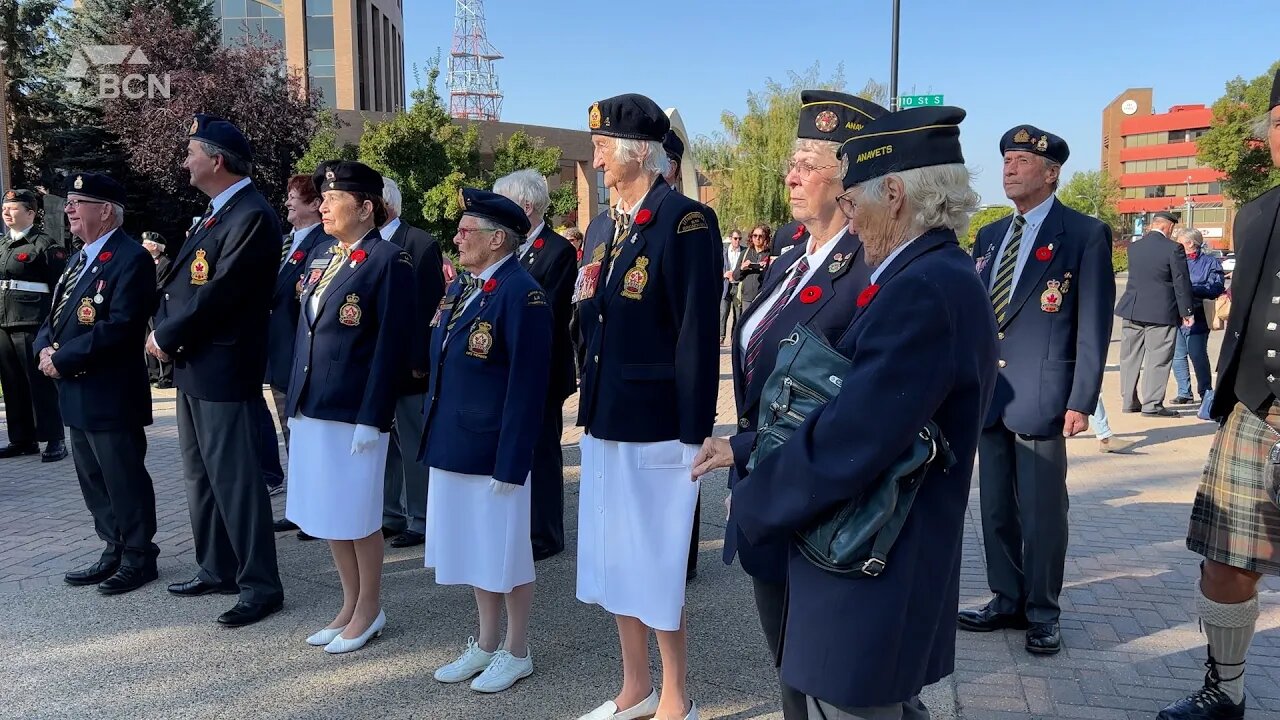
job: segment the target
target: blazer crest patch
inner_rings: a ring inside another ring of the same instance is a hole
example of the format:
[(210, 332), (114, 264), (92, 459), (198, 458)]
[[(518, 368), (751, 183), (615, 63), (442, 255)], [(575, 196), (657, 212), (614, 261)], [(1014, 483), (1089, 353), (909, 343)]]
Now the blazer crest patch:
[(678, 234), (700, 230), (704, 230), (710, 228), (707, 222), (701, 211), (694, 211), (685, 215), (678, 224), (676, 232)]

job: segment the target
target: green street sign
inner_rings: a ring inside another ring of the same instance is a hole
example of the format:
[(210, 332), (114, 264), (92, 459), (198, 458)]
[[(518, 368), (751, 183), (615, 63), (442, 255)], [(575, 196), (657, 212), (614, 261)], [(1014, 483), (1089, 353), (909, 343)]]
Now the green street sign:
[(928, 106), (940, 106), (944, 104), (943, 98), (943, 94), (930, 94), (928, 95), (916, 95), (900, 96), (898, 99), (898, 109), (903, 109)]

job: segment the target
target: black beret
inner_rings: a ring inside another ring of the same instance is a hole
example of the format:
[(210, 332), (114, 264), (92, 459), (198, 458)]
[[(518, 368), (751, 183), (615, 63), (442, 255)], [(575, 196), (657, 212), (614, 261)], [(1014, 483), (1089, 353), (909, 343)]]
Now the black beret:
[(361, 192), (381, 197), (383, 189), (383, 178), (379, 172), (362, 163), (351, 161), (328, 161), (316, 170), (318, 174), (323, 167), (323, 179), (317, 187), (317, 192), (332, 191)]
[(162, 248), (166, 246), (166, 242), (164, 237), (160, 233), (152, 231), (144, 231), (141, 235), (142, 242), (150, 242), (154, 243)]
[(662, 142), (665, 151), (672, 160), (678, 162), (682, 159), (685, 150), (685, 146), (683, 142), (675, 132), (674, 130), (668, 130)]
[(600, 100), (589, 108), (589, 128), (591, 133), (619, 138), (662, 142), (670, 128), (670, 120), (658, 105), (647, 96), (631, 93)]
[(1161, 219), (1166, 220), (1175, 224), (1179, 223), (1179, 217), (1173, 213), (1166, 211), (1160, 211), (1153, 214), (1153, 219)]
[(25, 204), (29, 210), (34, 211), (38, 209), (40, 204), (39, 197), (35, 192), (25, 189), (11, 189), (4, 193), (3, 202), (7, 203), (11, 202)]
[(461, 190), (463, 214), (486, 219), (511, 229), (523, 238), (531, 229), (530, 222), (522, 207), (503, 195), (475, 188), (465, 188)]
[(964, 163), (959, 136), (959, 123), (967, 116), (963, 109), (947, 106), (934, 106), (915, 108), (886, 114), (867, 124), (861, 133), (844, 142), (836, 155), (848, 158), (847, 169), (843, 179), (843, 187), (847, 189), (861, 183), (890, 173), (930, 166)]
[(796, 138), (813, 139), (843, 143), (863, 130), (867, 123), (888, 113), (887, 109), (873, 102), (844, 93), (822, 90), (802, 90), (801, 95), (801, 107)]
[(1067, 143), (1062, 138), (1029, 125), (1021, 125), (1007, 131), (1000, 140), (1000, 151), (1002, 155), (1009, 151), (1022, 151), (1042, 156), (1061, 164), (1065, 164), (1069, 155), (1069, 149)]
[(124, 187), (105, 174), (89, 172), (72, 174), (68, 179), (67, 193), (124, 206), (126, 195)]
[(1269, 111), (1280, 105), (1280, 69), (1277, 69), (1273, 81), (1270, 98)]
[(252, 161), (252, 149), (247, 139), (233, 123), (214, 116), (203, 114), (196, 114), (192, 120), (188, 134), (190, 138), (211, 144), (235, 156), (246, 163)]

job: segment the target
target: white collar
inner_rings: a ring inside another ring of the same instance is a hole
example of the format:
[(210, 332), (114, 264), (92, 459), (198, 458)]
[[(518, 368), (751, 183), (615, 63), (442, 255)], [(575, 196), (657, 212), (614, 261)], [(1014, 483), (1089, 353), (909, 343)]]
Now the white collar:
[(887, 269), (890, 265), (906, 248), (922, 236), (918, 236), (900, 245), (891, 252), (873, 271), (870, 278), (870, 284), (875, 284), (878, 279), (885, 269)]
[(114, 228), (100, 237), (93, 242), (83, 247), (83, 251), (86, 256), (86, 261), (98, 255), (108, 238), (115, 232)]
[(1026, 226), (1037, 227), (1042, 224), (1052, 207), (1055, 197), (1052, 193), (1048, 198), (1022, 215)]
[(515, 255), (513, 254), (507, 254), (483, 270), (480, 274), (476, 276), (479, 280), (483, 282), (492, 278), (500, 267), (511, 258)]
[(217, 214), (226, 203), (241, 189), (249, 185), (251, 181), (250, 177), (245, 177), (232, 185), (211, 199), (210, 204), (212, 208), (212, 214)]
[[(847, 231), (847, 227), (840, 230), (833, 238), (811, 253), (807, 245), (805, 253), (801, 257), (806, 258), (811, 269), (818, 267), (829, 257), (837, 243), (840, 241)], [(800, 260), (799, 257), (792, 266), (793, 269)]]
[(389, 240), (399, 228), (401, 224), (400, 218), (398, 216), (391, 220), (378, 231), (384, 240)]
[(313, 230), (319, 227), (323, 223), (314, 223), (314, 224), (298, 229), (294, 229), (294, 243), (295, 245), (300, 242)]

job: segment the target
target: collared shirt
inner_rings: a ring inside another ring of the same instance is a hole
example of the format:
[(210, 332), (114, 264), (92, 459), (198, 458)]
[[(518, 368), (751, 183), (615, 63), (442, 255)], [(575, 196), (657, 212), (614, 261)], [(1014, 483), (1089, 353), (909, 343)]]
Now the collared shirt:
[(290, 249), (286, 256), (291, 255), (298, 249), (300, 245), (310, 233), (321, 225), (321, 223), (316, 223), (300, 229), (295, 229)]
[[(1023, 215), (1025, 223), (1018, 250), (1018, 254), (1013, 276), (1011, 280), (1011, 287), (1016, 288), (1020, 275), (1030, 256), (1036, 240), (1037, 234), (1052, 206), (1055, 196), (1051, 194), (1047, 199)], [(994, 284), (999, 274), (1000, 266), (1005, 248), (1012, 237), (1014, 224), (1012, 220), (1010, 225), (991, 262), (992, 266), (989, 285), (989, 290), (994, 288)]]
[[(310, 296), (308, 302), (308, 307), (313, 318), (318, 312), (321, 300), (320, 294), (313, 291)], [(349, 249), (348, 253), (348, 257), (361, 245), (363, 238), (352, 244)], [(330, 288), (326, 286), (325, 291), (326, 296)], [(330, 257), (330, 262), (332, 262), (332, 253)], [(336, 276), (332, 279), (336, 281)], [(338, 245), (342, 244), (339, 241)]]
[(875, 284), (881, 274), (887, 269), (894, 259), (898, 256), (911, 244), (920, 237), (918, 236), (907, 241), (897, 247), (873, 270), (869, 280), (870, 284)]
[(34, 226), (32, 225), (20, 230), (10, 228), (9, 235), (11, 241), (16, 241), (25, 237), (30, 233)]
[(751, 304), (749, 315), (743, 322), (743, 328), (740, 338), (741, 349), (745, 352), (750, 339), (768, 312), (780, 298), (787, 285), (786, 280), (796, 269), (802, 259), (807, 258), (809, 267), (806, 273), (796, 285), (786, 302), (790, 303), (796, 295), (816, 273), (820, 269), (824, 268), (827, 259), (836, 245), (848, 230), (843, 227), (832, 239), (813, 250), (814, 243), (810, 241), (805, 254), (794, 262), (787, 270), (782, 281), (778, 282), (773, 292), (763, 301), (759, 298)]
[(542, 231), (545, 226), (545, 220), (531, 230), (524, 241), (520, 245), (515, 255), (523, 260), (530, 248), (533, 242)]
[(400, 217), (395, 217), (379, 230), (380, 235), (383, 240), (389, 241), (394, 234), (399, 228), (401, 224)]
[(251, 179), (246, 177), (238, 181), (216, 196), (209, 202), (212, 208), (212, 212), (215, 216), (221, 209), (237, 192), (251, 183)]
[[(474, 300), (482, 294), (484, 284), (495, 275), (498, 269), (509, 260), (515, 256), (509, 253), (485, 269), (476, 277), (481, 289), (471, 293), (465, 303), (453, 309), (452, 317), (457, 317), (461, 316)], [(452, 331), (448, 331), (445, 338), (446, 344), (452, 335)]]
[[(727, 250), (728, 262), (727, 267), (724, 269), (731, 272), (737, 270), (746, 251), (741, 246), (735, 250), (731, 245)], [(738, 282), (731, 279), (730, 282), (735, 284)]]
[[(97, 256), (101, 251), (107, 240), (116, 229), (112, 229), (92, 243), (83, 247), (82, 251), (85, 255), (86, 259), (75, 279), (72, 283), (73, 285), (78, 282), (89, 269), (92, 264), (91, 260)], [(74, 257), (71, 262), (74, 264)]]

